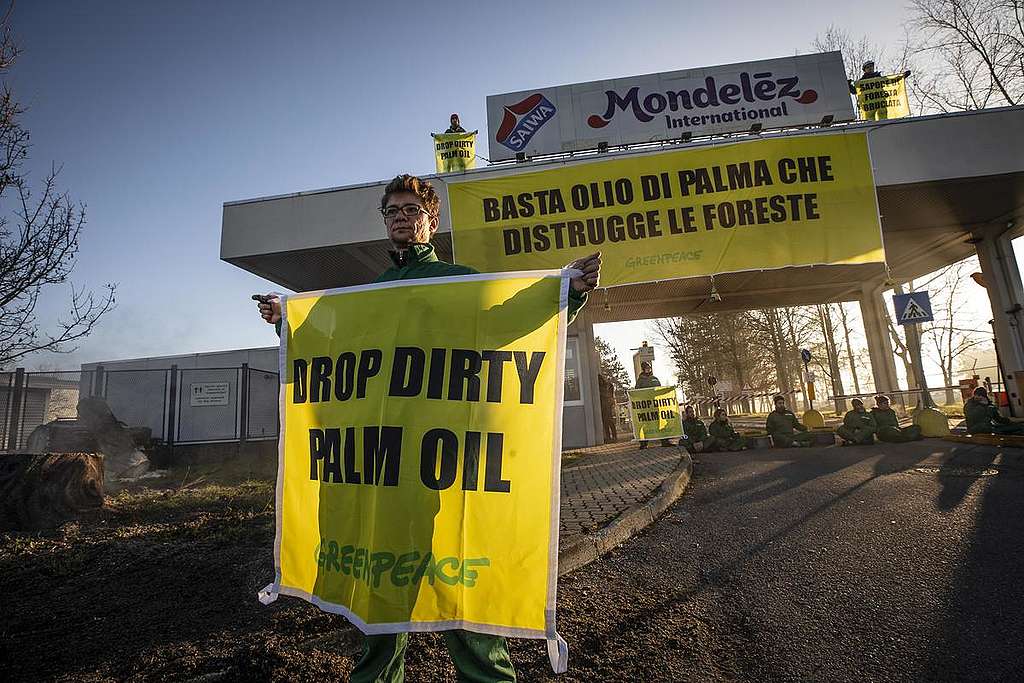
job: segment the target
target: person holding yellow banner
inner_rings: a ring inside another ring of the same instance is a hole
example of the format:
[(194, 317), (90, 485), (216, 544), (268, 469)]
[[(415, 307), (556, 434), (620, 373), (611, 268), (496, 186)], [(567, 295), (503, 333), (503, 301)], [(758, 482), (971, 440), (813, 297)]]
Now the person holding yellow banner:
[(862, 66), (863, 74), (856, 82), (848, 81), (850, 92), (856, 97), (859, 117), (864, 120), (886, 120), (909, 116), (910, 112), (906, 89), (906, 79), (912, 74), (908, 69), (900, 74), (884, 76), (876, 70), (874, 61), (867, 61)]
[[(431, 183), (407, 174), (398, 176), (386, 186), (380, 208), (388, 238), (393, 249), (390, 253), (393, 265), (376, 278), (377, 282), (475, 274), (475, 269), (438, 260), (430, 240), (438, 228), (440, 201)], [(443, 631), (445, 642), (461, 680), (484, 681), (516, 681), (516, 674), (504, 637), (461, 630)], [(408, 640), (408, 632), (366, 635), (362, 655), (352, 671), (350, 680), (354, 682), (399, 682), (404, 680), (404, 661)], [(587, 300), (587, 293), (599, 285), (601, 261), (599, 252), (573, 262), (568, 267), (580, 270), (580, 275), (571, 279), (568, 298), (568, 317), (570, 321)], [(280, 334), (281, 302), (274, 295), (257, 296), (260, 314), (265, 321), (276, 325)]]
[[(638, 375), (635, 388), (641, 389), (661, 386), (660, 380), (653, 374), (653, 369), (652, 364), (648, 361), (641, 362), (641, 373)], [(662, 447), (668, 447), (672, 446), (671, 441), (667, 438), (663, 438), (660, 442)], [(639, 449), (647, 449), (647, 440), (641, 440)]]

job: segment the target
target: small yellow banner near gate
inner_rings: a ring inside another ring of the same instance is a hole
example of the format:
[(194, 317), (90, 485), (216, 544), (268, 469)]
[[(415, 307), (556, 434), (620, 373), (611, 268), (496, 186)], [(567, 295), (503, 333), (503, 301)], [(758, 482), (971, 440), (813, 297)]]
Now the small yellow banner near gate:
[(266, 603), (280, 594), (296, 596), (346, 617), (367, 634), (464, 629), (483, 633), (549, 639), (549, 652), (566, 651), (555, 630), (562, 394), (568, 283), (573, 270), (451, 277), (377, 284), (288, 296), (283, 303), (280, 461), (277, 490), (276, 578), (259, 596)]
[(448, 184), (454, 247), (459, 262), (486, 272), (555, 268), (598, 250), (602, 251), (602, 286), (608, 286), (721, 273), (802, 265), (871, 263), (884, 260), (874, 181), (864, 132), (780, 138), (592, 162), (482, 180), (461, 180)]
[(679, 437), (683, 434), (675, 385), (631, 390), (628, 393), (631, 416), (633, 427), (634, 439), (642, 441), (675, 437)]
[(861, 79), (854, 83), (859, 114), (860, 118), (866, 120), (880, 120), (902, 118), (910, 115), (910, 110), (906, 87), (906, 79), (903, 73), (875, 78)]
[(478, 131), (463, 133), (432, 133), (435, 151), (436, 173), (445, 173), (475, 168), (475, 144)]

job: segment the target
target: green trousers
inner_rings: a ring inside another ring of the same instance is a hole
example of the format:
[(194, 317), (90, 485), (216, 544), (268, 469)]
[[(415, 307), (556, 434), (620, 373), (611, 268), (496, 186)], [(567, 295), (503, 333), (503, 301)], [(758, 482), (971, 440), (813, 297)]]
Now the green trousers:
[(706, 451), (739, 451), (748, 445), (745, 437), (741, 436), (737, 436), (732, 438), (709, 437), (706, 443)]
[(836, 433), (846, 442), (859, 445), (870, 445), (874, 443), (874, 431), (868, 427), (856, 428), (852, 429), (844, 425), (836, 428)]
[(771, 434), (772, 441), (775, 448), (787, 448), (804, 445), (802, 446), (810, 445), (814, 437), (810, 432), (796, 432), (792, 434)]
[(904, 428), (888, 426), (882, 427), (878, 430), (877, 436), (880, 441), (891, 443), (903, 443), (923, 439), (919, 425), (910, 425)]
[(995, 423), (983, 430), (970, 430), (969, 433), (974, 434), (990, 433), (996, 435), (1019, 435), (1024, 434), (1024, 424), (1018, 423), (1009, 423), (1007, 424)]
[[(459, 682), (480, 683), (513, 682), (517, 680), (505, 639), (499, 636), (487, 635), (461, 630), (442, 631), (450, 655), (457, 670)], [(408, 644), (408, 633), (365, 636), (363, 652), (350, 677), (351, 683), (402, 683), (404, 679), (405, 652)]]

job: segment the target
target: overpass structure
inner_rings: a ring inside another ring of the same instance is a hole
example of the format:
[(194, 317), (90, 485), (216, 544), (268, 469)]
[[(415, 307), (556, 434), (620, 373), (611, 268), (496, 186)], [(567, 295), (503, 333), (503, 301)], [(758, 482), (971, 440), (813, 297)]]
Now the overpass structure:
[[(1024, 414), (1024, 401), (1013, 374), (1024, 369), (1024, 288), (1009, 241), (1024, 233), (1024, 106), (950, 114), (765, 133), (760, 138), (867, 132), (876, 185), (887, 264), (810, 266), (716, 274), (713, 280), (721, 301), (710, 301), (711, 279), (703, 276), (599, 289), (569, 331), (566, 377), (577, 384), (567, 388), (563, 430), (566, 446), (592, 445), (601, 442), (601, 421), (596, 376), (598, 364), (594, 343), (593, 324), (701, 313), (858, 301), (862, 312), (875, 385), (880, 392), (899, 389), (882, 293), (896, 283), (906, 282), (977, 253), (987, 285), (1004, 376), (1016, 414)], [(366, 283), (389, 265), (388, 246), (377, 208), (385, 181), (230, 202), (223, 206), (221, 259), (297, 292)], [(624, 155), (645, 155), (678, 149), (734, 143), (754, 136), (732, 137), (488, 167), (464, 172), (478, 178), (537, 171)], [(451, 224), (447, 212), (446, 176), (429, 176), (441, 196), (443, 211), (435, 243), (440, 259), (452, 260)]]

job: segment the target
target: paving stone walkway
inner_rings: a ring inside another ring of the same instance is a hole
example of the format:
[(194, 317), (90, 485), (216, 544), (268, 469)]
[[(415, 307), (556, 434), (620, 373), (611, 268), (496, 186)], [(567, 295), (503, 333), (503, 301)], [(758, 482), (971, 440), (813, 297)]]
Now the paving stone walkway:
[(574, 535), (600, 529), (631, 505), (648, 499), (678, 464), (685, 450), (677, 447), (664, 448), (655, 446), (640, 450), (634, 442), (621, 442), (583, 449), (576, 449), (566, 453), (561, 475), (561, 496), (560, 541), (563, 544)]

